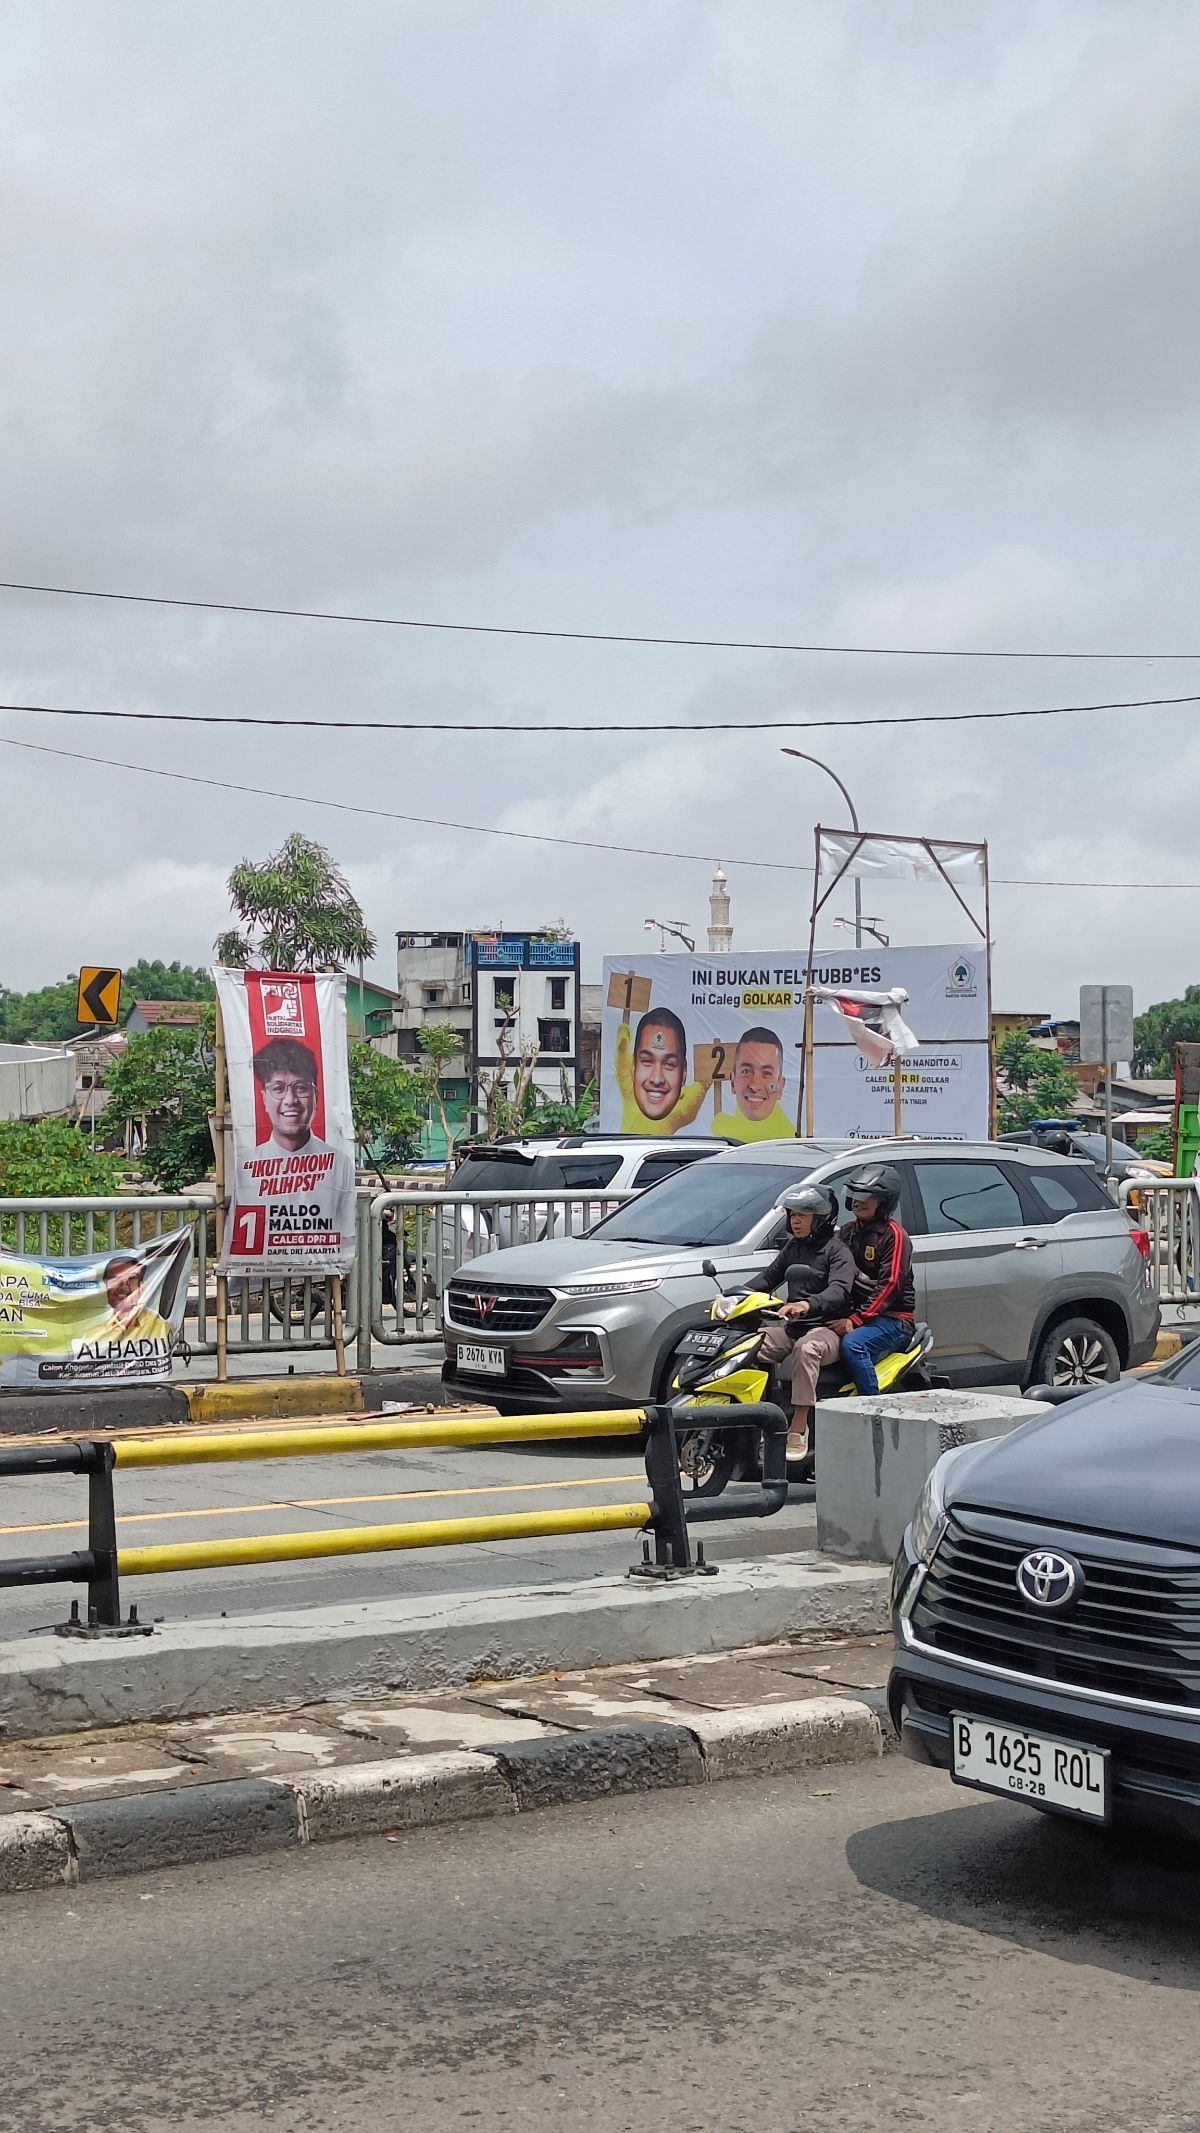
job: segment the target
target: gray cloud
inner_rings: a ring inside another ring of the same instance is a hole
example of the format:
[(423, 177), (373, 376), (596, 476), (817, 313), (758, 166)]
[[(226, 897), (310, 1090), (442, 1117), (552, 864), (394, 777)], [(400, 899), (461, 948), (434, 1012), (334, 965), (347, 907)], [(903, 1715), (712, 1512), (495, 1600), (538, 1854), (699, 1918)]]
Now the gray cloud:
[[(982, 0), (970, 9), (666, 0), (599, 11), (561, 0), (314, 4), (314, 0), (13, 0), (0, 26), (7, 99), (0, 460), (11, 576), (303, 604), (698, 635), (1009, 644), (1194, 645), (1197, 24), (1174, 0)], [(807, 878), (735, 869), (737, 857), (809, 860), (812, 822), (839, 804), (820, 772), (781, 761), (761, 719), (975, 708), (1181, 691), (1196, 668), (847, 662), (478, 640), (85, 606), (0, 595), (0, 693), (5, 699), (305, 714), (330, 729), (315, 735), (70, 725), (0, 714), (0, 735), (355, 805), (719, 855), (730, 865), (739, 938), (781, 945), (804, 928)], [(385, 949), (397, 925), (572, 916), (590, 956), (638, 945), (651, 912), (702, 921), (709, 868), (436, 832), (0, 749), (0, 880), (9, 912), (0, 983), (35, 983), (89, 958), (207, 953), (230, 864), (300, 826), (327, 839), (359, 887)], [(990, 837), (997, 875), (1191, 878), (1199, 723), (1186, 711), (980, 727), (822, 733), (812, 739), (882, 826)], [(1081, 977), (1130, 977), (1148, 998), (1195, 978), (1191, 907), (1181, 898), (996, 889), (999, 991), (1021, 1003), (1066, 1007)], [(337, 732), (349, 716), (739, 719), (743, 732), (713, 738), (366, 737)], [(954, 912), (892, 900), (889, 930), (952, 939)]]

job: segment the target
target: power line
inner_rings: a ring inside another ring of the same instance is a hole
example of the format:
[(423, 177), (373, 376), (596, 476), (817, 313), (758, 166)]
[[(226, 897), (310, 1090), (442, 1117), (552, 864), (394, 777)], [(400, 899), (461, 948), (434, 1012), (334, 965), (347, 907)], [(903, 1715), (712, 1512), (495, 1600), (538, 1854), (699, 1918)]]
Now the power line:
[[(719, 856), (713, 851), (704, 854), (622, 844), (605, 840), (575, 838), (418, 816), (311, 795), (302, 795), (143, 764), (100, 757), (0, 735), (0, 745), (98, 767), (117, 769), (210, 788), (409, 824), (422, 828), (499, 837), (503, 839), (709, 865)], [(993, 877), (993, 886), (1047, 889), (1178, 891), (1200, 891), (1200, 882), (1125, 882)], [(799, 863), (732, 857), (721, 847), (725, 862), (742, 868), (812, 874), (813, 867)]]
[(181, 597), (15, 581), (0, 581), (0, 590), (139, 605), (304, 620), (441, 633), (645, 646), (848, 656), (946, 659), (1138, 662), (1152, 660), (1199, 661), (1200, 652), (1120, 652), (1106, 651), (979, 649), (719, 639), (626, 632), (560, 629), (518, 625), (433, 620)]
[(258, 714), (117, 709), (23, 703), (0, 703), (0, 711), (71, 718), (228, 727), (384, 732), (544, 734), (627, 734), (804, 731), (892, 727), (1056, 717), (1116, 710), (1200, 704), (1200, 693), (1151, 698), (992, 710), (863, 715), (839, 718), (735, 719), (710, 721), (544, 722), (521, 720), (467, 721), (376, 720), (340, 717), (267, 717)]

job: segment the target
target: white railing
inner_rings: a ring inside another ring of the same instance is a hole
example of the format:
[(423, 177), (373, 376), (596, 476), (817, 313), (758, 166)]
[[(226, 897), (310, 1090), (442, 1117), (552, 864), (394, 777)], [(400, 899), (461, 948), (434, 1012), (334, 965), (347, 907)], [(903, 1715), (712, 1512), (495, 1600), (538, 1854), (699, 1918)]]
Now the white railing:
[(1150, 1244), (1150, 1267), (1161, 1303), (1200, 1308), (1200, 1179), (1141, 1179), (1128, 1180), (1119, 1187), (1118, 1199), (1148, 1233)]

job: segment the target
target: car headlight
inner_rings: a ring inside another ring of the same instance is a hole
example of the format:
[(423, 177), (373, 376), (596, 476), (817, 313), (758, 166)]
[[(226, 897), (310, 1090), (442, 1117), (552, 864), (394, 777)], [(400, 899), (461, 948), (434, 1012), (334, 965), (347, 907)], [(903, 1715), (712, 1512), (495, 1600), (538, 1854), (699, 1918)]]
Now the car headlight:
[(661, 1277), (647, 1277), (634, 1279), (616, 1279), (604, 1281), (572, 1283), (563, 1281), (555, 1285), (558, 1294), (569, 1299), (576, 1298), (653, 1291), (661, 1286)]
[(928, 1475), (912, 1517), (910, 1531), (912, 1550), (919, 1560), (927, 1564), (931, 1562), (944, 1534), (947, 1523), (944, 1489), (950, 1465), (956, 1456), (957, 1448), (941, 1455)]

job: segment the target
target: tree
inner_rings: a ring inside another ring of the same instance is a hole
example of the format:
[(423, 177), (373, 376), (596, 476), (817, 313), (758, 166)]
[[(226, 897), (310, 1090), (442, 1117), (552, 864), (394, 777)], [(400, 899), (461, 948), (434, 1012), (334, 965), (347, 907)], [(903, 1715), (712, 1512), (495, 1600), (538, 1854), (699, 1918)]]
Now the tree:
[(122, 981), (120, 1012), (122, 1020), (136, 1000), (167, 1001), (202, 1001), (214, 998), (214, 986), (209, 970), (172, 961), (169, 965), (159, 959), (149, 960), (142, 958), (125, 968)]
[(1079, 1084), (1057, 1052), (1042, 1051), (1021, 1033), (1013, 1033), (996, 1048), (996, 1067), (1007, 1088), (998, 1095), (998, 1122), (1000, 1131), (1015, 1131), (1039, 1118), (1073, 1116), (1079, 1104)]
[(120, 1058), (107, 1071), (108, 1112), (115, 1120), (144, 1122), (150, 1129), (141, 1165), (165, 1192), (179, 1192), (206, 1176), (214, 1160), (208, 1117), (214, 1105), (214, 1074), (215, 1012), (206, 1006), (199, 1027), (187, 1029), (161, 1025), (130, 1037)]
[(0, 1197), (108, 1197), (118, 1190), (119, 1178), (112, 1157), (91, 1147), (79, 1129), (64, 1119), (46, 1118), (34, 1121), (0, 1120)]
[[(24, 994), (0, 987), (0, 1042), (59, 1044), (82, 1033), (85, 1028), (76, 1018), (77, 973), (66, 978)], [(213, 996), (212, 979), (206, 970), (174, 961), (167, 965), (159, 960), (138, 959), (124, 971), (118, 1015), (122, 1020), (137, 999), (174, 1000), (202, 1000)]]
[(218, 962), (238, 968), (261, 967), (274, 970), (337, 969), (373, 956), (377, 943), (346, 880), (324, 847), (293, 832), (277, 852), (260, 863), (243, 859), (228, 877), (228, 889), (239, 924), (219, 935), (215, 946)]
[(418, 1032), (417, 1043), (420, 1056), (419, 1070), (425, 1091), (437, 1114), (446, 1145), (447, 1160), (452, 1159), (460, 1130), (450, 1123), (441, 1085), (451, 1063), (459, 1058), (462, 1051), (462, 1037), (450, 1022), (443, 1021), (428, 1024)]
[(382, 1165), (403, 1166), (419, 1155), (427, 1113), (428, 1087), (426, 1077), (402, 1062), (391, 1059), (366, 1042), (352, 1046), (349, 1055), (350, 1090), (356, 1138), (382, 1181), (387, 1182)]
[[(112, 1157), (92, 1148), (79, 1130), (63, 1118), (0, 1121), (0, 1197), (37, 1199), (59, 1197), (110, 1197), (117, 1193), (120, 1181)], [(36, 1253), (39, 1241), (31, 1238), (27, 1227), (23, 1243), (17, 1215), (0, 1217), (0, 1247)], [(63, 1216), (49, 1218), (46, 1243), (52, 1255), (63, 1251)]]
[(1187, 987), (1182, 997), (1152, 1006), (1135, 1020), (1132, 1068), (1135, 1075), (1153, 1078), (1166, 1078), (1174, 1074), (1174, 1048), (1177, 1042), (1200, 1042), (1200, 984)]

